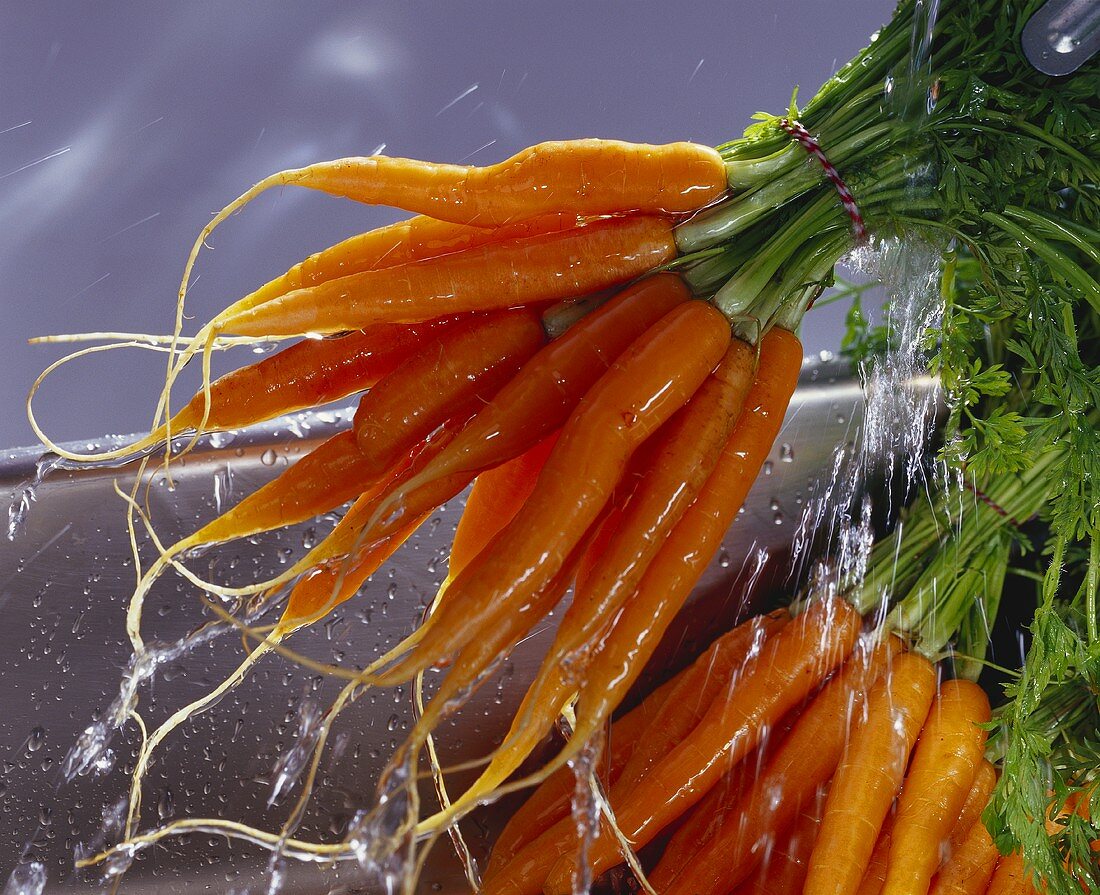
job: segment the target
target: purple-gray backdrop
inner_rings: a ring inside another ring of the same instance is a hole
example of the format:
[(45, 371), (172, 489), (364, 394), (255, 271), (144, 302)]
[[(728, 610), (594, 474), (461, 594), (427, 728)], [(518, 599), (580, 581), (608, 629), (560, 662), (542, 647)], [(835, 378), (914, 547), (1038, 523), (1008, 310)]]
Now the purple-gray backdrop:
[[(725, 0), (721, 2), (457, 2), (163, 3), (0, 1), (0, 394), (0, 447), (33, 442), (21, 405), (33, 376), (60, 352), (24, 344), (30, 335), (91, 330), (168, 331), (181, 265), (194, 234), (211, 213), (265, 173), (315, 160), (376, 151), (450, 161), (492, 162), (540, 139), (604, 135), (655, 142), (687, 138), (713, 144), (739, 134), (754, 110), (784, 108), (795, 83), (808, 95), (890, 15), (891, 0)], [(221, 230), (200, 263), (189, 311), (199, 320), (306, 254), (354, 232), (392, 220), (393, 213), (287, 189), (262, 198)], [(146, 427), (161, 370), (160, 356), (130, 350), (88, 359), (56, 375), (37, 404), (48, 432), (63, 440)], [(805, 337), (807, 350), (827, 349), (838, 341), (841, 311), (833, 306), (811, 316)]]

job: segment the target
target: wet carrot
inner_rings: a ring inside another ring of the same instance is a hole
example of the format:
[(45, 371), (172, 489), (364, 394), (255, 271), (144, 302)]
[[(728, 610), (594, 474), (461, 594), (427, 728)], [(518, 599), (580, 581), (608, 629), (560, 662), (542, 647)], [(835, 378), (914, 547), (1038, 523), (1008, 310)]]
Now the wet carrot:
[(310, 256), (235, 303), (232, 308), (237, 311), (253, 307), (290, 292), (355, 273), (397, 266), (466, 250), (490, 243), (568, 230), (580, 223), (575, 215), (555, 214), (492, 229), (448, 222), (424, 216), (418, 216), (353, 236)]
[(305, 521), (337, 507), (365, 491), (378, 478), (368, 473), (370, 468), (358, 447), (353, 432), (345, 431), (330, 438), (288, 468), (277, 477), (201, 528), (175, 545), (170, 552), (176, 553), (198, 545), (211, 544), (239, 538)]
[(758, 750), (722, 776), (720, 780), (680, 821), (661, 855), (660, 863), (654, 873), (663, 865), (660, 877), (656, 878), (651, 874), (649, 878), (651, 884), (663, 886), (671, 880), (673, 874), (693, 858), (723, 826), (731, 812), (735, 810), (755, 777), (762, 773), (765, 763), (789, 731), (797, 715), (797, 708), (774, 730), (770, 732)]
[(731, 337), (727, 320), (710, 304), (692, 301), (677, 306), (634, 343), (585, 396), (565, 426), (531, 496), (489, 550), (479, 555), (453, 582), (449, 601), (428, 621), (416, 651), (379, 677), (382, 684), (398, 683), (432, 663), (445, 661), (474, 637), (513, 614), (526, 618), (530, 627), (538, 620), (523, 610), (528, 600), (558, 574), (564, 562), (599, 516), (633, 451), (689, 399), (724, 353)]
[[(493, 875), (521, 848), (551, 826), (570, 814), (571, 802), (576, 786), (575, 774), (572, 769), (563, 767), (544, 781), (510, 817), (506, 825), (494, 842), (485, 871), (486, 878)], [(653, 719), (679, 679), (674, 677), (659, 687), (631, 711), (612, 724), (606, 747), (607, 765), (605, 785), (613, 784), (633, 751), (651, 728)]]
[(606, 304), (595, 310), (538, 352), (457, 435), (451, 445), (406, 484), (393, 492), (373, 533), (384, 534), (388, 525), (399, 524), (402, 513), (417, 513), (445, 502), (461, 492), (476, 475), (519, 455), (564, 424), (581, 399), (622, 353), (653, 324), (691, 296), (682, 280), (673, 274), (659, 274), (626, 288)]
[[(788, 331), (775, 330), (775, 335), (762, 343), (759, 371), (745, 403), (734, 434), (728, 442), (717, 465), (695, 501), (672, 531), (644, 577), (635, 596), (629, 601), (586, 672), (573, 744), (587, 743), (625, 697), (709, 562), (717, 552), (723, 536), (740, 508), (775, 439), (796, 384), (803, 357), (800, 341)], [(563, 691), (557, 698), (560, 705), (570, 694)]]
[(1036, 889), (1029, 878), (1022, 858), (1019, 852), (1014, 852), (1000, 858), (986, 890), (986, 895), (1036, 895)]
[(695, 210), (714, 200), (726, 189), (725, 168), (719, 153), (709, 147), (684, 142), (656, 145), (592, 139), (540, 143), (496, 164), (482, 167), (436, 163), (384, 156), (356, 157), (323, 162), (270, 175), (223, 209), (202, 232), (200, 243), (218, 224), (262, 192), (273, 187), (295, 185), (374, 205), (388, 205), (447, 221), (490, 228), (547, 214), (604, 215), (633, 211), (678, 213)]
[(998, 850), (985, 826), (979, 818), (971, 827), (933, 880), (929, 895), (983, 895), (993, 875), (999, 856)]
[(892, 837), (893, 826), (896, 816), (896, 802), (883, 824), (882, 829), (877, 839), (862, 880), (855, 895), (879, 895), (885, 881), (887, 865)]
[[(756, 352), (739, 340), (729, 348), (721, 364), (689, 401), (646, 445), (645, 476), (640, 478), (624, 509), (618, 512), (614, 531), (600, 545), (599, 559), (585, 571), (584, 583), (575, 585), (573, 600), (506, 736), (505, 744), (471, 790), (484, 793), (502, 782), (515, 770), (553, 725), (565, 695), (573, 691), (584, 674), (585, 661), (580, 654), (593, 642), (632, 593), (667, 536), (686, 511), (718, 461), (738, 417), (752, 378)], [(660, 736), (661, 742), (672, 743), (672, 739)], [(597, 537), (609, 530), (605, 526)]]
[(947, 839), (976, 777), (987, 733), (979, 726), (990, 719), (989, 701), (980, 688), (968, 681), (954, 680), (943, 684), (922, 731), (899, 800), (883, 890), (884, 895), (905, 895), (926, 891), (939, 864), (941, 843)]
[(478, 476), (466, 500), (449, 552), (448, 572), (444, 587), (484, 549), (489, 546), (503, 528), (513, 518), (534, 488), (538, 477), (557, 440), (556, 434), (548, 437), (520, 455), (494, 468), (486, 470)]
[[(201, 426), (204, 431), (243, 427), (281, 415), (331, 402), (373, 386), (410, 356), (425, 337), (453, 321), (447, 320), (412, 326), (382, 325), (330, 339), (304, 339), (257, 362), (232, 371), (211, 383), (209, 411), (203, 393), (199, 392), (171, 419), (170, 428), (174, 435)], [(153, 443), (164, 438), (165, 426), (144, 440)]]
[(769, 849), (767, 854), (751, 877), (735, 890), (735, 895), (801, 895), (808, 870), (810, 856), (819, 837), (820, 819), (824, 794), (820, 792), (807, 809), (799, 814), (786, 840)]
[(988, 760), (983, 759), (980, 763), (974, 780), (963, 804), (948, 843), (948, 853), (952, 853), (959, 846), (973, 824), (979, 821), (988, 801), (996, 782), (996, 771)]
[(427, 338), (417, 350), (361, 399), (353, 424), (368, 476), (378, 476), (391, 467), (410, 447), (428, 435), (449, 419), (470, 416), (494, 395), (545, 342), (545, 335), (538, 316), (525, 308), (476, 316)]
[(274, 336), (313, 332), (324, 333), (358, 329), (380, 323), (412, 323), (465, 312), (493, 310), (572, 298), (628, 281), (676, 257), (670, 220), (645, 216), (602, 220), (572, 230), (492, 243), (398, 267), (364, 271), (296, 290), (246, 310), (229, 309), (215, 318), (209, 331), (250, 336)]
[(678, 868), (662, 862), (654, 873), (664, 895), (710, 895), (722, 892), (746, 879), (758, 864), (769, 838), (782, 839), (801, 811), (833, 775), (842, 756), (852, 719), (858, 712), (871, 686), (883, 673), (899, 645), (893, 638), (869, 652), (858, 651), (809, 703), (759, 775), (703, 849)]
[(371, 544), (343, 562), (332, 562), (319, 566), (295, 583), (277, 627), (278, 633), (285, 635), (314, 623), (327, 615), (334, 608), (354, 596), (366, 581), (416, 530), (427, 517), (423, 516), (408, 521), (404, 527)]
[(791, 620), (787, 610), (780, 610), (757, 618), (756, 622), (739, 626), (721, 637), (688, 669), (679, 676), (676, 686), (654, 718), (650, 735), (632, 754), (617, 783), (617, 789), (624, 792), (636, 784), (675, 745), (690, 734), (716, 700), (724, 698), (727, 692), (738, 686), (738, 678), (743, 669), (751, 669), (755, 657), (767, 640), (781, 630)]
[(806, 895), (850, 895), (856, 891), (865, 872), (881, 827), (901, 785), (910, 755), (935, 694), (936, 676), (934, 667), (920, 655), (908, 654), (898, 657), (868, 695), (863, 719), (850, 738), (831, 784), (816, 847), (811, 859), (805, 887)]
[[(802, 701), (853, 648), (861, 625), (858, 614), (842, 601), (823, 600), (766, 641), (755, 662), (753, 672), (742, 677), (740, 684), (728, 697), (715, 702), (693, 732), (666, 755), (643, 780), (618, 798), (613, 788), (611, 799), (619, 829), (639, 849), (704, 796), (728, 767), (732, 767), (757, 746), (765, 730), (779, 721), (786, 712)], [(524, 848), (497, 876), (486, 882), (485, 895), (534, 895), (543, 890), (549, 895), (570, 891), (574, 848), (577, 837), (576, 825), (567, 819)], [(598, 875), (621, 861), (615, 837), (600, 836), (591, 844), (588, 857), (594, 874)]]
[(578, 709), (577, 743), (584, 743), (604, 723), (632, 686), (672, 620), (683, 605), (711, 559), (717, 554), (723, 536), (743, 503), (778, 434), (802, 364), (802, 348), (796, 337), (787, 331), (773, 330), (774, 336), (763, 341), (757, 375), (744, 404), (742, 415), (716, 466), (697, 497), (671, 533), (590, 664)]

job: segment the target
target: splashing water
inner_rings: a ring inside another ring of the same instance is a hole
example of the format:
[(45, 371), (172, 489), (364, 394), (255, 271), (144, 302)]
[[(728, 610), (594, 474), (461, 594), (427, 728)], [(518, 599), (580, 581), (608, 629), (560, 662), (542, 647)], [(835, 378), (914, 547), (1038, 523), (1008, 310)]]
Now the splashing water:
[(8, 523), (7, 536), (9, 541), (14, 541), (24, 532), (31, 505), (37, 500), (37, 491), (47, 476), (55, 470), (64, 466), (64, 459), (53, 453), (45, 453), (36, 462), (34, 476), (21, 487), (16, 489), (8, 511)]
[[(886, 354), (860, 367), (865, 396), (865, 414), (858, 441), (837, 448), (830, 475), (804, 509), (794, 544), (795, 556), (808, 557), (812, 543), (820, 539), (830, 546), (811, 572), (811, 591), (834, 597), (863, 580), (874, 539), (872, 516), (876, 505), (867, 487), (873, 478), (882, 477), (887, 511), (908, 500), (924, 475), (923, 456), (934, 427), (937, 393), (927, 378), (925, 334), (939, 325), (944, 310), (939, 290), (941, 249), (917, 239), (892, 239), (858, 251), (854, 260), (861, 270), (882, 280), (890, 299), (885, 323), (892, 337)], [(893, 494), (889, 483), (901, 472), (902, 494)]]
[(18, 865), (11, 873), (0, 895), (42, 895), (47, 882), (47, 873), (43, 864), (36, 862)]
[(600, 833), (600, 800), (591, 783), (602, 751), (602, 737), (598, 736), (584, 746), (579, 755), (570, 762), (575, 776), (575, 785), (571, 808), (572, 818), (577, 828), (579, 845), (572, 877), (572, 895), (589, 895), (593, 881), (593, 870), (588, 857), (592, 843)]
[(273, 806), (285, 792), (289, 791), (297, 782), (313, 754), (322, 730), (322, 720), (323, 714), (319, 703), (312, 699), (304, 699), (298, 709), (298, 726), (297, 739), (293, 746), (282, 753), (274, 769), (272, 789), (268, 799), (268, 805)]

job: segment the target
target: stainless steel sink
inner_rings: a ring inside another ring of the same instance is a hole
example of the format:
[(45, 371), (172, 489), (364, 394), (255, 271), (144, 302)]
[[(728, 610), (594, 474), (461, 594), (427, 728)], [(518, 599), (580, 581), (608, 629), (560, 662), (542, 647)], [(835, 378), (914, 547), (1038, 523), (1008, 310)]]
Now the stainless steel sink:
[[(73, 871), (74, 850), (92, 843), (124, 792), (137, 737), (132, 727), (116, 738), (112, 770), (64, 783), (58, 767), (81, 730), (114, 696), (129, 653), (123, 630), (124, 606), (135, 580), (121, 505), (112, 483), (128, 484), (132, 468), (54, 472), (37, 488), (23, 531), (0, 545), (0, 882), (19, 861), (41, 861), (48, 876), (45, 892), (101, 889), (101, 879)], [(150, 771), (142, 826), (174, 816), (221, 816), (277, 830), (288, 805), (268, 806), (272, 769), (280, 753), (294, 742), (303, 701), (326, 705), (337, 685), (277, 657), (267, 659), (236, 692), (170, 737)], [(785, 556), (806, 498), (838, 446), (855, 437), (861, 418), (862, 392), (836, 363), (809, 363), (770, 460), (678, 628), (669, 635), (659, 657), (664, 665), (684, 660), (736, 617), (748, 598), (744, 584), (765, 552), (772, 564), (759, 581), (782, 584)], [(215, 513), (217, 502), (238, 500), (348, 420), (347, 411), (301, 415), (245, 432), (207, 440), (178, 467), (173, 488), (156, 475), (148, 499), (158, 533), (171, 541)], [(364, 663), (412, 629), (446, 569), (446, 549), (460, 508), (458, 501), (439, 512), (353, 601), (295, 639), (292, 646), (319, 660)], [(367, 694), (339, 720), (312, 810), (298, 835), (302, 838), (338, 839), (350, 815), (371, 803), (379, 770), (410, 721), (410, 694), (401, 689)], [(122, 892), (264, 891), (268, 854), (219, 837), (195, 835), (141, 853), (123, 880)], [(519, 647), (494, 683), (489, 683), (441, 735), (445, 763), (484, 755), (500, 735), (552, 632), (549, 625)], [(166, 667), (142, 697), (141, 710), (152, 724), (222, 679), (243, 654), (239, 638), (227, 634)], [(228, 582), (268, 575), (330, 524), (331, 519), (209, 553), (190, 562), (198, 572)], [(205, 619), (196, 589), (174, 576), (165, 576), (149, 597), (145, 630), (158, 640), (175, 641)], [(372, 884), (353, 866), (306, 865), (286, 863), (285, 892), (374, 891)], [(441, 841), (423, 876), (422, 891), (467, 892), (459, 864)], [(39, 454), (27, 448), (0, 455), (0, 492), (19, 497)], [(502, 808), (494, 808), (463, 825), (476, 854), (483, 855)]]

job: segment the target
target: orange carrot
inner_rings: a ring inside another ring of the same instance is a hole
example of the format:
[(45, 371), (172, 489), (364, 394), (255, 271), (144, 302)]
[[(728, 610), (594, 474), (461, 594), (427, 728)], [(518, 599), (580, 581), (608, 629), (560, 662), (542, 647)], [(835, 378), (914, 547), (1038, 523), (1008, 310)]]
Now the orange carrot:
[(578, 710), (577, 743), (584, 743), (602, 725), (626, 695), (668, 627), (719, 548), (721, 540), (741, 506), (771, 448), (796, 384), (803, 357), (800, 343), (792, 333), (778, 329), (762, 343), (759, 369), (736, 427), (715, 468), (697, 498), (673, 530), (591, 662)]
[(935, 694), (936, 676), (934, 667), (920, 655), (908, 654), (899, 657), (869, 694), (862, 722), (852, 734), (831, 784), (816, 846), (810, 862), (805, 888), (806, 895), (852, 895), (863, 877), (881, 827), (901, 785), (910, 755)]
[(896, 816), (896, 802), (894, 808), (888, 815), (877, 839), (864, 875), (857, 890), (855, 895), (879, 895), (885, 880), (893, 827)]
[(416, 530), (423, 522), (426, 516), (409, 520), (405, 527), (368, 546), (343, 562), (334, 562), (319, 566), (295, 583), (278, 624), (279, 633), (287, 634), (312, 624), (325, 616), (334, 608), (354, 596), (365, 582)]
[[(381, 325), (335, 338), (302, 340), (258, 362), (235, 370), (211, 383), (209, 411), (205, 411), (206, 399), (201, 391), (171, 419), (170, 429), (175, 434), (201, 426), (206, 431), (242, 427), (287, 413), (328, 403), (373, 386), (412, 354), (427, 335), (452, 322), (444, 320), (414, 326)], [(166, 426), (162, 426), (151, 438), (163, 438)]]
[(204, 230), (203, 238), (219, 223), (263, 191), (276, 186), (295, 185), (374, 205), (390, 205), (445, 221), (491, 227), (548, 214), (603, 215), (633, 211), (678, 213), (696, 210), (717, 198), (726, 189), (725, 168), (719, 153), (709, 147), (683, 142), (660, 145), (639, 144), (608, 140), (584, 139), (541, 143), (493, 165), (484, 167), (434, 163), (386, 156), (355, 157), (323, 162), (270, 175), (221, 211)]
[[(715, 702), (690, 736), (679, 743), (641, 782), (617, 799), (614, 789), (611, 798), (619, 829), (637, 849), (649, 843), (666, 826), (700, 800), (728, 767), (732, 767), (757, 746), (764, 732), (804, 698), (850, 652), (859, 634), (860, 618), (844, 601), (823, 600), (765, 642), (750, 673), (745, 675), (729, 697)], [(543, 889), (549, 895), (570, 891), (573, 857), (578, 832), (571, 820), (565, 820), (520, 851), (498, 875), (485, 882), (484, 895), (535, 895)], [(588, 857), (594, 874), (598, 875), (621, 860), (615, 838), (602, 835), (591, 844)]]
[(786, 841), (770, 849), (753, 875), (735, 890), (735, 895), (802, 895), (811, 855), (820, 834), (819, 827), (824, 794), (820, 792), (807, 808), (800, 813)]
[(312, 332), (325, 333), (364, 328), (377, 323), (412, 323), (470, 311), (484, 311), (572, 298), (628, 281), (676, 257), (670, 221), (655, 217), (632, 217), (602, 220), (572, 230), (486, 244), (458, 252), (397, 267), (360, 272), (290, 292), (249, 309), (229, 309), (213, 319), (212, 332), (254, 336), (275, 336)]
[(575, 586), (573, 600), (507, 734), (505, 744), (472, 789), (486, 792), (509, 776), (549, 730), (560, 709), (564, 694), (571, 692), (584, 673), (586, 645), (594, 642), (639, 582), (671, 530), (687, 510), (718, 461), (738, 417), (753, 374), (755, 351), (739, 340), (729, 348), (721, 364), (684, 407), (645, 445), (645, 476), (640, 478), (625, 508), (618, 515), (615, 531), (600, 547), (605, 549), (593, 567), (585, 570), (585, 584)]
[[(884, 670), (899, 646), (893, 638), (869, 652), (858, 652), (810, 702), (760, 774), (708, 843), (680, 868), (662, 862), (653, 875), (666, 895), (720, 893), (748, 878), (758, 862), (770, 837), (781, 838), (816, 791), (832, 777), (847, 741), (850, 720), (862, 704), (868, 690)], [(854, 612), (846, 603), (840, 602), (841, 609)]]
[(560, 337), (541, 349), (497, 394), (454, 439), (453, 443), (421, 472), (392, 494), (372, 535), (385, 534), (388, 525), (397, 525), (403, 513), (417, 513), (445, 502), (461, 492), (476, 475), (521, 454), (565, 423), (577, 404), (615, 360), (654, 323), (691, 296), (682, 280), (673, 274), (659, 274), (631, 286), (575, 324)]
[(986, 891), (986, 895), (1036, 895), (1036, 890), (1028, 875), (1022, 858), (1019, 852), (1014, 852), (1000, 858)]
[(449, 601), (429, 619), (417, 649), (378, 679), (385, 684), (400, 682), (433, 663), (446, 660), (477, 635), (513, 616), (525, 617), (530, 628), (538, 619), (525, 611), (526, 603), (552, 580), (600, 514), (633, 451), (692, 395), (721, 357), (730, 341), (729, 325), (721, 313), (705, 302), (688, 302), (673, 309), (633, 345), (592, 388), (567, 422), (530, 498), (492, 546), (477, 557), (453, 582)]
[(676, 686), (654, 718), (650, 736), (633, 752), (616, 785), (617, 790), (625, 792), (638, 783), (667, 752), (690, 734), (716, 701), (725, 698), (726, 692), (737, 686), (740, 673), (745, 669), (751, 669), (755, 656), (767, 640), (781, 630), (791, 619), (787, 610), (780, 610), (758, 618), (755, 622), (739, 626), (721, 637), (688, 669), (679, 676)]
[(983, 895), (993, 875), (999, 856), (998, 850), (984, 824), (979, 820), (971, 825), (970, 829), (933, 880), (929, 895)]
[(493, 542), (503, 527), (513, 518), (534, 488), (538, 477), (558, 438), (555, 433), (520, 455), (478, 476), (467, 498), (450, 548), (447, 580), (444, 585), (451, 580), (483, 550)]
[(940, 860), (941, 845), (947, 838), (977, 774), (986, 738), (982, 724), (990, 719), (989, 701), (980, 688), (968, 681), (954, 680), (943, 684), (918, 741), (910, 769), (903, 786), (893, 831), (883, 895), (909, 895), (916, 892), (926, 892)]
[(402, 454), (449, 419), (469, 416), (490, 399), (545, 342), (545, 335), (538, 317), (528, 309), (514, 310), (476, 316), (427, 339), (419, 349), (362, 398), (354, 419), (355, 434), (366, 463), (367, 475), (378, 476), (393, 465)]
[[(485, 871), (486, 878), (492, 875), (520, 849), (546, 829), (570, 814), (571, 802), (576, 786), (575, 773), (564, 766), (544, 781), (512, 815), (494, 842)], [(677, 676), (661, 685), (635, 708), (612, 724), (606, 747), (607, 761), (606, 785), (613, 784), (630, 756), (652, 726), (652, 720), (678, 681)]]
[(368, 473), (369, 467), (357, 446), (354, 433), (347, 431), (335, 435), (307, 454), (275, 478), (191, 535), (174, 545), (170, 552), (176, 553), (201, 544), (211, 544), (247, 536), (304, 521), (335, 508), (365, 491), (378, 478)]
[(662, 876), (656, 879), (651, 873), (649, 881), (654, 884), (665, 885), (679, 869), (694, 858), (724, 825), (730, 813), (736, 809), (755, 778), (762, 772), (766, 762), (787, 734), (797, 718), (799, 710), (795, 709), (771, 732), (755, 753), (749, 756), (723, 775), (721, 779), (680, 821), (661, 855), (660, 863), (654, 872), (660, 870)]
[(557, 214), (533, 219), (494, 229), (451, 223), (424, 216), (418, 216), (353, 236), (310, 256), (234, 304), (234, 311), (245, 310), (290, 292), (355, 273), (397, 266), (461, 251), (494, 242), (564, 231), (576, 227), (579, 222), (575, 215)]
[[(721, 540), (744, 500), (779, 431), (785, 411), (795, 387), (803, 358), (801, 345), (793, 333), (777, 330), (761, 344), (760, 371), (745, 401), (745, 409), (714, 471), (651, 565), (633, 598), (629, 601), (588, 668), (573, 743), (587, 743), (625, 697), (706, 566), (718, 551)], [(561, 693), (559, 704), (569, 696), (568, 692)]]
[(980, 820), (996, 782), (996, 771), (988, 760), (983, 759), (980, 763), (974, 780), (964, 802), (952, 831), (948, 844), (948, 854), (953, 853), (959, 846), (973, 825)]

